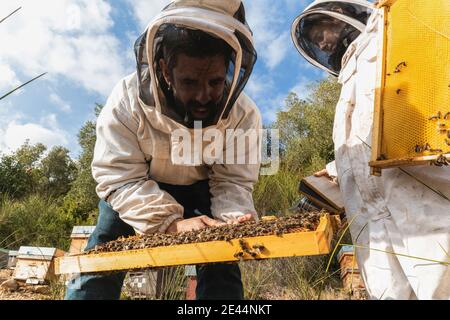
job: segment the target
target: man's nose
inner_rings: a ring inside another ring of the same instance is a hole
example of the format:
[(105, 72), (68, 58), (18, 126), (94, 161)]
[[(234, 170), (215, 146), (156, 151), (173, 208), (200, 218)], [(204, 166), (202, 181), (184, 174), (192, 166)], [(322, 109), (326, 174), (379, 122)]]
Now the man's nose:
[(200, 103), (204, 105), (211, 101), (211, 87), (210, 89), (208, 85), (203, 85), (199, 90), (197, 93), (196, 98), (196, 100)]
[(319, 41), (319, 46), (320, 50), (324, 50), (327, 49), (327, 42), (325, 41), (321, 41), (320, 43)]

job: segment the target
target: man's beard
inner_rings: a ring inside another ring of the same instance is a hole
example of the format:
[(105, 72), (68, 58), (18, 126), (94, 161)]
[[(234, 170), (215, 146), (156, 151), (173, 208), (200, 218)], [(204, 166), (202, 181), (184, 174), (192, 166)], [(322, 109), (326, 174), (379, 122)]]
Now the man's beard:
[(220, 108), (222, 104), (222, 98), (216, 102), (212, 101), (204, 105), (196, 101), (192, 101), (192, 100), (185, 104), (179, 100), (175, 97), (176, 108), (181, 116), (183, 117), (185, 124), (189, 127), (194, 127), (194, 121), (202, 121), (202, 127), (206, 127), (214, 124), (217, 119)]

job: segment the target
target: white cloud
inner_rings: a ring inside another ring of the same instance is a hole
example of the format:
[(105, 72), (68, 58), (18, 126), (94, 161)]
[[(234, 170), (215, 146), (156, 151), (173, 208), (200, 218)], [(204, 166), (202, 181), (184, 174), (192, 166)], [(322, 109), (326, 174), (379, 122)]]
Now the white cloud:
[(66, 112), (70, 112), (71, 110), (71, 106), (55, 93), (51, 93), (49, 97), (50, 99), (61, 111)]
[[(24, 115), (20, 113), (15, 113), (13, 112), (6, 116), (3, 112), (0, 122), (0, 152), (5, 153), (10, 153), (16, 150), (28, 140), (29, 140), (31, 144), (42, 143), (50, 149), (54, 146), (68, 146), (71, 141), (69, 134), (60, 128), (55, 114), (50, 114), (40, 119), (37, 123), (26, 121)], [(2, 108), (9, 109), (11, 112), (12, 106), (10, 105), (2, 104)]]
[(270, 42), (270, 43), (267, 47), (267, 56), (266, 58), (267, 62), (267, 66), (271, 69), (275, 68), (285, 57), (287, 53), (289, 47), (291, 44), (289, 31), (284, 33), (280, 34), (277, 38)]
[(309, 88), (308, 85), (311, 84), (311, 80), (308, 78), (304, 77), (300, 77), (300, 78), (296, 84), (289, 90), (289, 92), (293, 92), (301, 99), (306, 99), (309, 95), (311, 93)]
[(272, 77), (269, 75), (265, 75), (253, 74), (246, 85), (245, 92), (253, 99), (260, 110), (263, 118), (263, 123), (268, 123), (273, 122), (276, 118), (276, 112), (283, 104), (283, 100), (286, 96), (278, 95), (274, 97), (274, 93), (276, 93), (275, 84)]
[(60, 0), (56, 1), (48, 0), (15, 0), (0, 2), (0, 12), (8, 13), (22, 5), (22, 9), (2, 23), (0, 30), (0, 38), (5, 45), (0, 46), (0, 55), (10, 70), (19, 70), (28, 78), (43, 72), (48, 72), (47, 79), (53, 79), (62, 76), (74, 81), (90, 91), (108, 95), (117, 81), (126, 74), (125, 61), (119, 42), (112, 32), (113, 21), (111, 15), (111, 5), (103, 0)]
[[(312, 3), (314, 1), (312, 0), (284, 0), (285, 5), (287, 10), (291, 11), (294, 10), (299, 10), (299, 8), (303, 8)], [(295, 13), (298, 15), (300, 15), (301, 12), (299, 11)]]
[(20, 124), (13, 121), (7, 127), (4, 132), (0, 141), (0, 148), (4, 151), (13, 151), (20, 147), (26, 140), (29, 140), (31, 144), (42, 143), (50, 149), (52, 147), (58, 145), (67, 145), (68, 143), (67, 135), (62, 130), (53, 128), (47, 128), (39, 124), (31, 123)]
[(254, 72), (247, 83), (245, 88), (245, 92), (252, 98), (256, 100), (266, 97), (268, 92), (274, 88), (273, 80), (270, 76), (266, 75), (260, 75)]
[(246, 0), (244, 2), (246, 7), (247, 21), (253, 32), (254, 36), (255, 44), (258, 54), (269, 69), (273, 69), (285, 58), (291, 43), (289, 30), (290, 24), (283, 15), (285, 12), (284, 1), (259, 0), (261, 1)]
[(73, 140), (67, 132), (60, 127), (55, 114), (49, 114), (35, 121), (29, 119), (29, 116), (17, 110), (17, 107), (10, 101), (0, 101), (0, 153), (8, 153), (13, 152), (19, 147), (28, 139), (33, 144), (38, 143), (42, 143), (49, 148), (57, 145), (68, 146)]
[(172, 0), (127, 0), (131, 7), (138, 20), (142, 32), (152, 19), (161, 12), (163, 8), (169, 4)]
[[(246, 92), (255, 102), (261, 111), (264, 122), (269, 123), (276, 120), (276, 115), (279, 110), (286, 110), (286, 105), (285, 101), (289, 93), (293, 92), (301, 99), (306, 99), (310, 92), (308, 86), (311, 82), (311, 79), (303, 76), (298, 78), (297, 82), (292, 87), (285, 91), (281, 92), (275, 88), (274, 80), (267, 76), (252, 76), (246, 86)], [(274, 95), (270, 93), (278, 93)]]
[(0, 60), (0, 95), (1, 97), (4, 93), (5, 94), (19, 85), (20, 85), (20, 83), (15, 72), (7, 65), (3, 64)]
[(56, 114), (48, 114), (40, 119), (40, 125), (45, 127), (46, 126), (50, 129), (57, 131), (61, 131), (59, 128), (58, 121), (57, 123), (57, 118)]

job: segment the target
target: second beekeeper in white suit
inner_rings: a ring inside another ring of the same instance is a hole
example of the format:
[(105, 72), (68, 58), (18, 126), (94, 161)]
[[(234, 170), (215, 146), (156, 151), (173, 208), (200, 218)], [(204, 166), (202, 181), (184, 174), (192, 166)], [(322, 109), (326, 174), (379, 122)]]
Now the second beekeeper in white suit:
[(383, 22), (383, 11), (375, 8), (368, 1), (354, 0), (350, 1), (314, 1), (295, 21), (292, 27), (292, 37), (299, 52), (311, 63), (338, 77), (342, 90), (336, 109), (333, 136), (335, 151), (335, 161), (327, 166), (328, 175), (337, 177), (344, 200), (352, 238), (356, 249), (357, 261), (369, 295), (373, 299), (450, 299), (450, 291), (450, 171), (450, 167), (423, 166), (387, 169), (383, 170), (381, 178), (371, 175), (369, 164), (371, 155), (372, 131), (378, 52)]

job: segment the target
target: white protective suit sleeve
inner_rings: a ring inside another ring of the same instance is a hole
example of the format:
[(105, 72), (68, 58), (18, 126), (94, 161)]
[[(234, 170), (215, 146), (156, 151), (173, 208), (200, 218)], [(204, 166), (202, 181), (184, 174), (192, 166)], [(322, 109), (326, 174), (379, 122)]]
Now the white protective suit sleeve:
[[(246, 160), (245, 164), (230, 164), (225, 162), (225, 164), (214, 164), (211, 169), (210, 177), (210, 191), (212, 195), (212, 204), (211, 208), (213, 216), (217, 219), (225, 221), (231, 220), (248, 213), (252, 214), (255, 220), (259, 220), (254, 206), (252, 194), (254, 185), (258, 180), (260, 166), (261, 142), (260, 135), (262, 127), (260, 113), (253, 101), (246, 97), (241, 106), (246, 109), (245, 115), (232, 129), (236, 130), (235, 139), (227, 139), (224, 150), (225, 160), (231, 149), (235, 149), (235, 144), (237, 150), (234, 154), (234, 161), (238, 161), (239, 157)], [(242, 141), (244, 141), (245, 135), (251, 136), (248, 146), (243, 148)]]
[(97, 137), (92, 168), (93, 177), (98, 183), (96, 190), (98, 195), (101, 199), (106, 200), (119, 215), (122, 220), (134, 228), (138, 234), (144, 234), (158, 232), (164, 232), (173, 221), (183, 217), (183, 207), (168, 193), (160, 189), (157, 183), (149, 178), (149, 166), (139, 146), (136, 134), (138, 123), (133, 117), (127, 106), (127, 100), (122, 98), (120, 83), (114, 90), (102, 111), (97, 122)]

